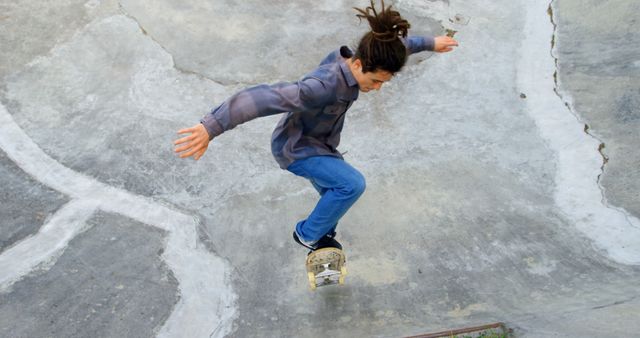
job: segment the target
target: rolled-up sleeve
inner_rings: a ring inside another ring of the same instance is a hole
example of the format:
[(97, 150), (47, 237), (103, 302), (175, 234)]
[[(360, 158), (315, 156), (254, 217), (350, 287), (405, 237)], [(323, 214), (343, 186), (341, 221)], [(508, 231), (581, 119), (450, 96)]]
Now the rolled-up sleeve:
[(313, 77), (309, 77), (293, 83), (280, 83), (272, 85), (260, 85), (245, 89), (235, 94), (202, 118), (201, 122), (207, 130), (211, 139), (243, 123), (256, 118), (286, 112), (299, 112), (310, 111), (327, 105), (335, 95), (335, 90), (319, 79)]
[(411, 54), (420, 52), (425, 51), (433, 51), (435, 43), (433, 37), (429, 36), (410, 36), (402, 40)]

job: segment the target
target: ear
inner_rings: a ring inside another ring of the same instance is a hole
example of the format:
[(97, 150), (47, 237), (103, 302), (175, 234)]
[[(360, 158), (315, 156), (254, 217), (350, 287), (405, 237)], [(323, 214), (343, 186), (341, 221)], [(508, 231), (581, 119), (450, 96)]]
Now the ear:
[(362, 61), (359, 59), (354, 59), (356, 60), (352, 62), (357, 69), (362, 70)]

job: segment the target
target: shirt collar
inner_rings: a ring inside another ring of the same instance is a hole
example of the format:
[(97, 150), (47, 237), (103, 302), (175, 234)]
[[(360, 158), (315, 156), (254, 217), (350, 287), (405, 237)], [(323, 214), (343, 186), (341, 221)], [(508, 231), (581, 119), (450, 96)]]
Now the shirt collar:
[[(355, 87), (351, 96), (350, 99), (353, 100), (357, 99), (359, 92), (359, 87), (357, 82), (353, 74), (344, 60), (341, 59), (339, 63), (341, 70), (346, 81), (349, 87)], [(340, 49), (340, 56), (344, 58), (348, 58), (352, 56), (353, 52), (346, 46), (342, 46)]]
[(348, 66), (345, 62), (340, 62), (340, 66), (342, 70), (343, 75), (344, 75), (347, 82), (348, 86), (352, 87), (354, 86), (358, 86), (358, 84), (354, 76)]

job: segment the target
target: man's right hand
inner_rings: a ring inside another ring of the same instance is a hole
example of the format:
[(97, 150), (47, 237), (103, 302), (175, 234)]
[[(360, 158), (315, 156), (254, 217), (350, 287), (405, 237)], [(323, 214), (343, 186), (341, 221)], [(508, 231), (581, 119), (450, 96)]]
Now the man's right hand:
[(458, 42), (454, 39), (452, 37), (446, 36), (439, 36), (434, 38), (434, 52), (444, 53), (445, 52), (449, 52), (453, 50), (453, 47), (457, 47), (458, 46)]
[(203, 124), (199, 123), (193, 127), (179, 130), (177, 135), (187, 134), (191, 134), (174, 141), (174, 145), (176, 145), (175, 152), (178, 153), (180, 158), (186, 158), (192, 156), (195, 160), (199, 160), (203, 156), (207, 149), (209, 144), (209, 135)]

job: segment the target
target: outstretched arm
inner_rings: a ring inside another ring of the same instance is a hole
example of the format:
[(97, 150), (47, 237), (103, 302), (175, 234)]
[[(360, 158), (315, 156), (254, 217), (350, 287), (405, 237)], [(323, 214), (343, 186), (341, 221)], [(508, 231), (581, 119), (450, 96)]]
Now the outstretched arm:
[(424, 51), (443, 52), (447, 52), (451, 51), (454, 47), (458, 46), (458, 42), (454, 39), (450, 37), (446, 36), (431, 37), (429, 36), (410, 36), (406, 38), (405, 37), (404, 42), (408, 50), (412, 54)]
[(211, 112), (202, 118), (201, 123), (189, 128), (179, 130), (177, 134), (191, 134), (175, 141), (175, 152), (180, 154), (181, 159), (192, 156), (197, 160), (207, 151), (209, 141), (228, 130), (232, 129), (238, 125), (258, 117), (266, 116), (284, 112), (296, 112), (307, 111), (325, 105), (330, 102), (335, 94), (333, 88), (329, 88), (320, 80), (316, 78), (307, 78), (293, 83), (282, 83), (271, 85), (261, 85), (245, 89), (235, 94)]

